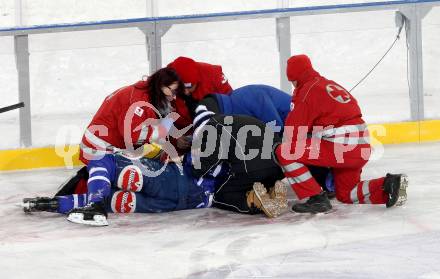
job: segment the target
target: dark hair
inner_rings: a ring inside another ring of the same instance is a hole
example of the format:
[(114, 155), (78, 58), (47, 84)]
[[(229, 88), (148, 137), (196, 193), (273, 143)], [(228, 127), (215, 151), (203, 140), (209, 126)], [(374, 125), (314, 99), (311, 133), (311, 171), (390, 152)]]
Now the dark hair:
[(184, 85), (177, 74), (174, 69), (168, 68), (162, 68), (157, 71), (150, 76), (149, 76), (147, 81), (148, 93), (150, 97), (150, 101), (153, 106), (161, 112), (167, 111), (170, 103), (167, 98), (162, 92), (161, 88), (165, 86), (169, 86), (175, 82), (178, 82), (178, 86), (176, 90), (177, 95), (183, 94), (184, 90)]

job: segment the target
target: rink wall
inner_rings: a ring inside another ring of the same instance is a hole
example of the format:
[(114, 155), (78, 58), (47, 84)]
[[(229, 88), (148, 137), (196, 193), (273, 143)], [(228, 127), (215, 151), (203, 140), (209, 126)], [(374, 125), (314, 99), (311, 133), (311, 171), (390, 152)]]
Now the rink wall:
[[(22, 170), (40, 168), (50, 168), (61, 167), (70, 168), (82, 165), (78, 158), (79, 145), (72, 145), (63, 147), (49, 147), (29, 148), (9, 150), (0, 150), (0, 171), (5, 171)], [(440, 141), (440, 120), (429, 120), (417, 122), (404, 122), (380, 124), (373, 124), (368, 126), (372, 137), (372, 145), (385, 144), (383, 145), (392, 144), (416, 143)], [(57, 154), (65, 154), (62, 156)]]
[[(62, 8), (68, 1), (45, 1), (48, 5), (32, 5), (31, 16), (24, 25), (3, 28), (0, 15), (0, 86), (3, 90), (0, 107), (23, 102), (25, 107), (1, 116), (1, 149), (64, 144), (54, 140), (53, 127), (72, 126), (81, 131), (107, 95), (124, 85), (131, 84), (149, 74), (160, 65), (166, 65), (178, 56), (188, 56), (200, 61), (221, 65), (233, 88), (251, 84), (266, 84), (291, 92), (291, 87), (286, 78), (284, 65), (291, 54), (305, 53), (310, 56), (316, 69), (325, 76), (349, 89), (361, 105), (364, 119), (369, 123), (384, 123), (400, 121), (417, 121), (425, 119), (440, 119), (440, 85), (437, 81), (440, 71), (438, 46), (440, 42), (440, 0), (413, 0), (377, 2), (373, 0), (333, 1), (330, 6), (327, 1), (302, 1), (304, 6), (298, 6), (298, 0), (277, 7), (276, 1), (252, 1), (265, 6), (243, 6), (232, 11), (226, 1), (210, 1), (223, 4), (208, 13), (188, 5), (195, 1), (176, 1), (175, 14), (169, 12), (171, 5), (160, 4), (158, 16), (135, 14), (108, 14), (103, 18), (88, 17), (85, 7), (78, 9), (76, 2), (71, 9)], [(363, 79), (394, 41), (394, 47), (367, 79)], [(106, 5), (112, 12), (125, 11), (139, 12), (139, 9), (116, 9), (110, 5)], [(106, 13), (100, 9), (92, 9), (100, 16)], [(69, 143), (79, 142), (78, 138), (69, 139)], [(60, 10), (69, 10), (68, 14), (56, 12)], [(400, 30), (400, 40), (395, 41)], [(361, 79), (361, 84), (351, 91)], [(231, 2), (251, 2), (227, 0)]]

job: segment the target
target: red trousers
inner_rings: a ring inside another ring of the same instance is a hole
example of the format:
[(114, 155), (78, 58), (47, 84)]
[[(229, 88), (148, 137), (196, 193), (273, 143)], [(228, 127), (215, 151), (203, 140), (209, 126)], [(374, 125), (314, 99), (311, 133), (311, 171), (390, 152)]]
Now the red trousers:
[(361, 174), (363, 166), (367, 163), (371, 152), (371, 148), (369, 144), (365, 144), (345, 145), (324, 140), (317, 141), (310, 139), (305, 140), (292, 143), (283, 143), (276, 148), (275, 153), (284, 173), (296, 195), (301, 199), (316, 195), (322, 192), (322, 189), (312, 176), (305, 165), (310, 165), (326, 167), (331, 167), (334, 179), (336, 198), (343, 203), (361, 203), (384, 204), (388, 200), (387, 195), (383, 190), (384, 177), (370, 180), (361, 181)]

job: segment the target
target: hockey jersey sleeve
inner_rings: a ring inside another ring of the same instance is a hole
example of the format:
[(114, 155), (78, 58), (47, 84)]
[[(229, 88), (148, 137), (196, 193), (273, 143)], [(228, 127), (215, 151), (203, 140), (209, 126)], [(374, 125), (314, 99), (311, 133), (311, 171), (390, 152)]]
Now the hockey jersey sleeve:
[(278, 110), (268, 95), (264, 94), (257, 94), (256, 98), (258, 98), (257, 104), (259, 104), (264, 105), (264, 109), (265, 110), (261, 111), (261, 107), (258, 107), (259, 111), (255, 111), (253, 115), (257, 115), (261, 117), (259, 120), (263, 121), (265, 123), (269, 123), (274, 121), (275, 119), (275, 125), (280, 128), (278, 128), (273, 132), (279, 132), (283, 130), (283, 126), (284, 126), (283, 120)]
[(133, 147), (137, 147), (147, 143), (157, 143), (167, 135), (172, 125), (173, 121), (172, 119), (168, 118), (157, 119), (157, 116), (153, 109), (146, 107), (136, 106), (138, 107), (131, 107), (132, 111), (128, 111), (124, 117), (120, 117), (118, 125), (119, 131), (123, 137), (127, 147), (127, 143), (131, 143)]

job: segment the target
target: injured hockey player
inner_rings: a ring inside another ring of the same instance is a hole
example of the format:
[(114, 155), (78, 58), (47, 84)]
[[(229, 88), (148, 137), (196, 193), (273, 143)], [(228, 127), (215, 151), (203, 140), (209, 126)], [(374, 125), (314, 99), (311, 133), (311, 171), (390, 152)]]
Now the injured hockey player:
[(40, 197), (23, 200), (24, 212), (43, 211), (49, 211), (67, 214), (67, 219), (72, 222), (98, 226), (108, 225), (107, 218), (107, 212), (127, 213), (154, 213), (178, 210), (209, 207), (211, 205), (213, 181), (208, 179), (202, 184), (197, 185), (188, 173), (188, 169), (181, 169), (174, 163), (163, 163), (157, 160), (144, 158), (137, 160), (132, 160), (119, 154), (107, 154), (102, 159), (90, 161), (87, 167), (88, 178), (86, 188), (81, 189), (80, 183), (76, 183), (83, 169), (66, 183), (62, 187), (53, 198)]
[[(87, 167), (87, 171), (83, 168), (63, 186), (54, 197), (24, 198), (23, 203), (24, 212), (46, 211), (67, 214), (67, 220), (77, 223), (95, 226), (108, 226), (107, 212), (126, 213), (156, 213), (180, 210), (211, 207), (213, 201), (215, 189), (229, 177), (230, 171), (227, 164), (221, 164), (198, 179), (193, 174), (190, 154), (185, 155), (183, 165), (172, 162), (162, 162), (158, 160), (145, 158), (137, 159), (130, 159), (119, 154), (109, 154), (98, 160), (91, 161)], [(237, 192), (229, 197), (234, 200), (249, 200), (249, 208), (253, 208), (252, 213), (258, 213), (260, 209), (270, 217), (277, 217), (280, 213), (280, 209), (287, 208), (286, 191), (286, 186), (278, 181), (269, 196), (261, 183), (253, 183), (258, 181), (254, 178), (250, 190), (243, 192)], [(87, 187), (82, 190), (78, 181), (82, 177), (87, 177)]]

